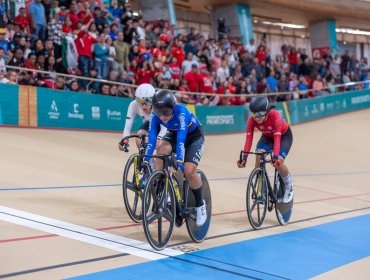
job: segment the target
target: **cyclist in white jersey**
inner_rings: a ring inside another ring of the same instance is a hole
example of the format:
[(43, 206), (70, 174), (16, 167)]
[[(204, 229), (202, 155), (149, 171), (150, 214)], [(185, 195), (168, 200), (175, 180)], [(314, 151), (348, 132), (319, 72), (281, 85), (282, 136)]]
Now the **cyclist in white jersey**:
[[(155, 92), (155, 90), (153, 86), (149, 84), (142, 84), (135, 90), (135, 100), (131, 102), (128, 108), (125, 125), (123, 133), (123, 139), (119, 143), (119, 148), (122, 152), (124, 145), (129, 143), (129, 139), (125, 137), (130, 135), (133, 124), (136, 116), (139, 115), (143, 122), (143, 123), (137, 132), (137, 134), (148, 134), (150, 120), (150, 116), (152, 109), (152, 98)], [(158, 138), (162, 138), (166, 134), (167, 130), (164, 126), (161, 125), (159, 135), (158, 133)], [(140, 145), (140, 139), (136, 139), (136, 145), (139, 149)]]

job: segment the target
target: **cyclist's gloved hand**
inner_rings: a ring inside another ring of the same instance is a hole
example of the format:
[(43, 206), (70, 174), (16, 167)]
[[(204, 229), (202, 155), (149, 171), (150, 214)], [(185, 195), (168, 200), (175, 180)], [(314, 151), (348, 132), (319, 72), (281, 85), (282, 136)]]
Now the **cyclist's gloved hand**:
[(279, 156), (275, 156), (274, 154), (273, 159), (273, 163), (275, 167), (279, 167), (281, 163), (279, 159)]
[(177, 164), (176, 168), (179, 172), (181, 170), (182, 173), (184, 173), (184, 166), (182, 162), (177, 162)]
[(246, 167), (247, 159), (248, 155), (247, 154), (243, 152), (240, 159), (237, 162), (237, 166), (240, 168), (244, 168)]
[(129, 139), (127, 138), (123, 138), (119, 143), (118, 145), (119, 149), (119, 150), (127, 152), (130, 150), (128, 150), (129, 144)]
[(245, 168), (246, 166), (247, 160), (238, 160), (237, 163), (238, 168)]

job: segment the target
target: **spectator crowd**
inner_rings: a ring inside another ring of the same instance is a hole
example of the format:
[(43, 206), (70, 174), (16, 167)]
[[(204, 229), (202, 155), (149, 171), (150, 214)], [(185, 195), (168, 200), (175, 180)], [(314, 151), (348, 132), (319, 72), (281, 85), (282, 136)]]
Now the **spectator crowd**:
[[(187, 34), (182, 34), (165, 20), (145, 21), (142, 12), (134, 12), (129, 1), (124, 2), (113, 0), (109, 4), (105, 2), (101, 4), (93, 0), (78, 1), (72, 0), (34, 0), (26, 7), (21, 7), (15, 17), (6, 16), (0, 23), (0, 83), (30, 85), (65, 90), (124, 97), (133, 97), (134, 87), (128, 86), (151, 82), (155, 87), (174, 90), (179, 101), (199, 105), (242, 105), (249, 101), (248, 94), (289, 92), (291, 93), (271, 96), (272, 101), (281, 101), (333, 94), (338, 90), (335, 84), (363, 81), (369, 81), (365, 86), (369, 88), (370, 77), (367, 57), (358, 61), (356, 54), (347, 51), (342, 55), (333, 55), (330, 49), (321, 57), (311, 58), (304, 49), (286, 45), (281, 46), (281, 53), (272, 58), (265, 38), (257, 44), (252, 38), (247, 45), (243, 46), (238, 39), (229, 39), (225, 36), (218, 40), (211, 37), (206, 37), (192, 27)], [(65, 79), (57, 73), (76, 75), (75, 79)], [(90, 81), (78, 79), (79, 76), (101, 79), (101, 81)], [(26, 67), (27, 71), (17, 71), (6, 66)], [(358, 84), (347, 86), (346, 90), (357, 89)], [(125, 84), (109, 84), (106, 80)], [(48, 73), (38, 73), (33, 70), (44, 70)], [(212, 96), (201, 93), (217, 93)], [(6, 13), (6, 8), (2, 7), (1, 11)], [(230, 95), (225, 97), (217, 94)]]

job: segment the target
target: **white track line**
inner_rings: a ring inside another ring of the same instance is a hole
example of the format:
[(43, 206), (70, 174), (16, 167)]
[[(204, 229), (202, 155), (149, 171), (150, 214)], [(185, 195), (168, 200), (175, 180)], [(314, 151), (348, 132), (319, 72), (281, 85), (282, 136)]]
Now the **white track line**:
[(119, 236), (69, 223), (18, 210), (2, 206), (0, 206), (0, 219), (8, 222), (32, 228), (65, 237), (102, 247), (121, 252), (152, 260), (156, 260), (178, 255), (183, 254), (181, 252), (170, 249), (165, 249), (159, 252), (152, 249), (149, 244), (140, 241)]

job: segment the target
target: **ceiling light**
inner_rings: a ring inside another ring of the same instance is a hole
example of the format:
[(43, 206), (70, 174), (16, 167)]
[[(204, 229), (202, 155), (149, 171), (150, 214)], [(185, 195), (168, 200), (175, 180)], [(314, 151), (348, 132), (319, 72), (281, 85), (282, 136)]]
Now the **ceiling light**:
[(268, 25), (278, 26), (282, 28), (287, 27), (285, 28), (300, 29), (304, 29), (305, 27), (305, 25), (300, 25), (287, 23), (277, 22), (264, 21), (261, 23)]
[(357, 29), (347, 28), (338, 28), (337, 27), (336, 32), (343, 33), (345, 33), (357, 35), (363, 35), (370, 36), (370, 31), (366, 31)]

